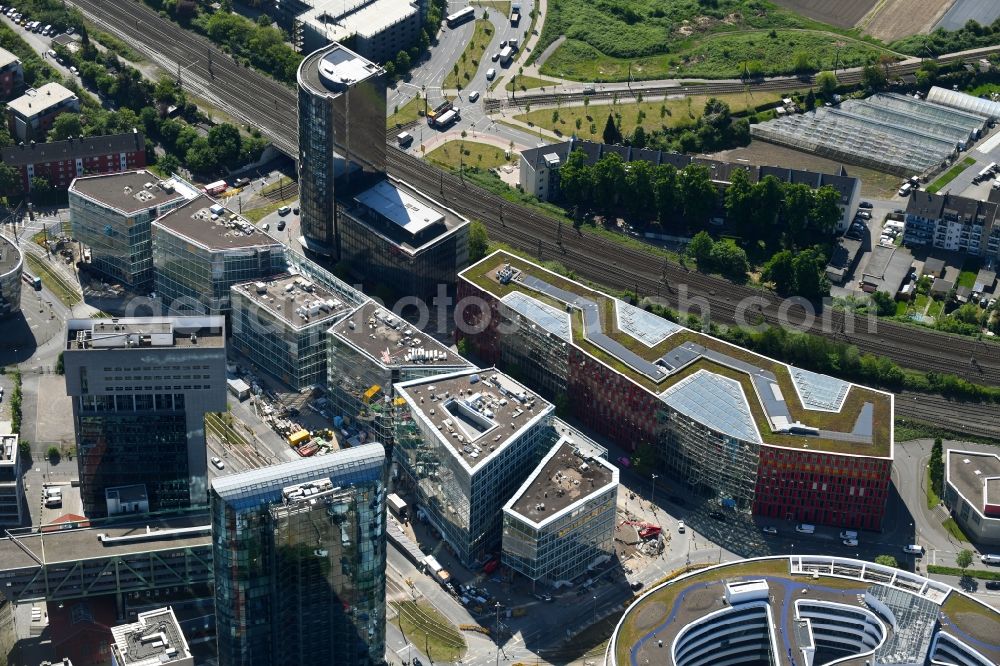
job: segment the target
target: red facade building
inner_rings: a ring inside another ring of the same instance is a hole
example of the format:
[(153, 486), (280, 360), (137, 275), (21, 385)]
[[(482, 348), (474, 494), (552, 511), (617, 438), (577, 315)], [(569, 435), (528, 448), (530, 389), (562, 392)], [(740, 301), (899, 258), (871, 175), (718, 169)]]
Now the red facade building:
[(32, 179), (38, 177), (46, 179), (52, 187), (60, 190), (67, 189), (74, 178), (86, 175), (106, 174), (140, 169), (146, 166), (145, 136), (140, 132), (134, 130), (123, 134), (96, 136), (53, 142), (13, 146), (0, 150), (0, 158), (5, 163), (20, 170), (23, 191), (30, 191)]

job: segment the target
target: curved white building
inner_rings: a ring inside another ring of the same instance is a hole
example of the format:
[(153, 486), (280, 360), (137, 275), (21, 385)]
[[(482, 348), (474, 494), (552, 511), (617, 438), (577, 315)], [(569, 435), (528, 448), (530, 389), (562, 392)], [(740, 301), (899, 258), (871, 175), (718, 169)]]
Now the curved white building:
[(23, 267), (23, 256), (19, 248), (8, 238), (0, 236), (0, 318), (10, 315), (20, 310), (21, 279)]
[(904, 571), (859, 560), (822, 556), (792, 556), (745, 560), (696, 571), (651, 589), (628, 609), (616, 628), (606, 655), (607, 666), (641, 666), (654, 663), (670, 666), (824, 666), (831, 664), (858, 666), (920, 666), (927, 665), (990, 666), (1000, 662), (1000, 613), (947, 585)]

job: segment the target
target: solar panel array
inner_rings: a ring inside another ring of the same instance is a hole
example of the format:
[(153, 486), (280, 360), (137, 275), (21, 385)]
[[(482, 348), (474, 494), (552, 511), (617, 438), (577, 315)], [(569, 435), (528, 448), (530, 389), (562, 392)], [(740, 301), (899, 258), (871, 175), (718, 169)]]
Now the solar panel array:
[(649, 347), (654, 347), (675, 332), (682, 329), (682, 327), (655, 314), (634, 306), (615, 298), (617, 323), (619, 330), (624, 332), (642, 342)]
[(570, 314), (566, 312), (532, 298), (520, 292), (514, 291), (504, 296), (501, 301), (513, 310), (539, 326), (544, 330), (568, 342), (572, 341)]
[(793, 381), (805, 407), (818, 410), (839, 411), (850, 388), (850, 383), (828, 376), (819, 374), (795, 367), (789, 367)]

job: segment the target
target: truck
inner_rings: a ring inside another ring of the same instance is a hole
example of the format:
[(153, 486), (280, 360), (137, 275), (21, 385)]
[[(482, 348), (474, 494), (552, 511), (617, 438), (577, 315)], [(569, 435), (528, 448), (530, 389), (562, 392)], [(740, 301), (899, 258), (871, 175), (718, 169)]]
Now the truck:
[(519, 3), (513, 3), (511, 6), (510, 23), (512, 27), (518, 27), (521, 16), (521, 9)]
[(211, 196), (222, 194), (224, 192), (228, 189), (228, 185), (223, 179), (209, 184), (204, 187), (204, 193)]
[(437, 118), (441, 115), (451, 110), (453, 106), (451, 102), (446, 100), (434, 108), (428, 111), (427, 114), (428, 123), (433, 126)]
[(392, 493), (387, 496), (387, 504), (391, 511), (401, 520), (405, 520), (407, 517), (407, 504), (399, 495)]
[(444, 587), (447, 586), (451, 579), (449, 572), (443, 568), (437, 560), (431, 555), (427, 555), (424, 559), (425, 570), (428, 573)]
[(505, 66), (509, 65), (512, 60), (513, 50), (509, 45), (502, 48), (499, 55), (499, 61), (501, 66)]

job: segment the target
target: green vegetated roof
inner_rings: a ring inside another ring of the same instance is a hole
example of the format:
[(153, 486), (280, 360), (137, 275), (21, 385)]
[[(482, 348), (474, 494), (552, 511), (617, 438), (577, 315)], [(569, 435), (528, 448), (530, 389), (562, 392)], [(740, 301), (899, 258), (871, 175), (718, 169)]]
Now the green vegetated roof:
[(691, 343), (770, 372), (774, 375), (792, 419), (822, 431), (851, 434), (866, 404), (872, 404), (872, 436), (870, 442), (836, 439), (829, 437), (774, 432), (762, 403), (747, 372), (704, 356), (656, 381), (593, 343), (585, 336), (582, 313), (578, 308), (571, 311), (573, 345), (652, 392), (659, 394), (702, 369), (737, 381), (742, 387), (755, 422), (765, 444), (776, 446), (846, 454), (885, 457), (892, 453), (892, 394), (849, 383), (850, 387), (838, 411), (825, 411), (806, 408), (800, 399), (788, 365), (705, 334), (682, 327), (651, 348), (618, 328), (614, 298), (542, 267), (499, 250), (466, 270), (460, 276), (484, 291), (500, 298), (515, 291), (562, 310), (566, 310), (566, 304), (551, 296), (530, 289), (516, 280), (502, 285), (496, 278), (497, 271), (507, 263), (524, 275), (534, 276), (553, 286), (584, 297), (600, 305), (602, 328), (605, 334), (645, 360), (654, 362), (681, 345)]

